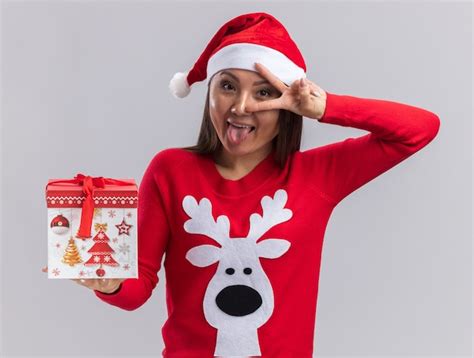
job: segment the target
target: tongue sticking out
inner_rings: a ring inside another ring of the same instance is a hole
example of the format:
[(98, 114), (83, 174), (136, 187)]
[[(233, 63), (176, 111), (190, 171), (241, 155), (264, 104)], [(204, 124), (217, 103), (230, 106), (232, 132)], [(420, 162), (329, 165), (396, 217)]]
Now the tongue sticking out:
[(228, 129), (227, 131), (228, 137), (233, 144), (239, 144), (244, 141), (251, 131), (251, 128), (238, 128), (230, 124), (228, 125)]

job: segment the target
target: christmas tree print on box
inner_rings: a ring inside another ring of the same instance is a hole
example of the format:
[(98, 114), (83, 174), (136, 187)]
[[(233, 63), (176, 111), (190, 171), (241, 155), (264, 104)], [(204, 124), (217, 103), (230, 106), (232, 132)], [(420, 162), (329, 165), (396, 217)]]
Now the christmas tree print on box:
[[(61, 182), (63, 180), (50, 180), (47, 189), (48, 219), (48, 278), (80, 278), (84, 279), (111, 278), (138, 278), (137, 257), (137, 208), (138, 194), (134, 182), (127, 187), (124, 183), (120, 188), (112, 185), (101, 188), (95, 188), (91, 191), (83, 190), (82, 185)], [(85, 209), (87, 197), (83, 192), (89, 192), (93, 201), (90, 207)], [(90, 217), (84, 217), (84, 213), (88, 213)]]

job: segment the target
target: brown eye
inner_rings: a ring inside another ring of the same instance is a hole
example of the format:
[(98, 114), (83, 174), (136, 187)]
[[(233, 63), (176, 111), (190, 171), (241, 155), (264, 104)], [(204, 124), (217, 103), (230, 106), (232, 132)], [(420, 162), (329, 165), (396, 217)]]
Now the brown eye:
[(225, 81), (221, 81), (220, 83), (220, 87), (227, 91), (227, 88), (224, 86), (231, 85), (229, 86), (234, 87), (229, 83), (231, 82)]
[(262, 97), (268, 97), (272, 95), (273, 93), (271, 90), (267, 89), (263, 89), (259, 91), (260, 93), (265, 92), (267, 93), (267, 95)]

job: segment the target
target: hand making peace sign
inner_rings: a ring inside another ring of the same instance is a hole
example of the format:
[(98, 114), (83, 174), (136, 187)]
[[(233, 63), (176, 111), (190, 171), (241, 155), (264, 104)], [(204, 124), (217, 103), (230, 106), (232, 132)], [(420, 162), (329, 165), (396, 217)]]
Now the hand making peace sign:
[(259, 73), (271, 83), (276, 89), (282, 93), (280, 97), (246, 106), (245, 110), (251, 112), (275, 109), (285, 109), (303, 116), (319, 120), (323, 115), (325, 110), (327, 94), (323, 89), (307, 79), (302, 78), (294, 81), (289, 87), (272, 73), (263, 65), (259, 63), (255, 63), (255, 67)]

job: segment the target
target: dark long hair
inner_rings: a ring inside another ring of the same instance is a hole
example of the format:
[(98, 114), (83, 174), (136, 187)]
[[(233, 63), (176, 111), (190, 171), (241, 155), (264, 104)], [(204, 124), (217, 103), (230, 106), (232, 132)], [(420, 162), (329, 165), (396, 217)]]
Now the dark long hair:
[[(280, 109), (278, 121), (279, 129), (279, 133), (272, 141), (272, 145), (275, 150), (275, 155), (274, 159), (281, 169), (283, 168), (289, 155), (299, 150), (301, 142), (302, 130), (303, 123), (302, 116), (290, 111)], [(209, 83), (206, 98), (200, 131), (196, 145), (180, 148), (201, 154), (218, 153), (222, 148), (222, 144), (216, 132), (211, 120), (209, 110)]]

